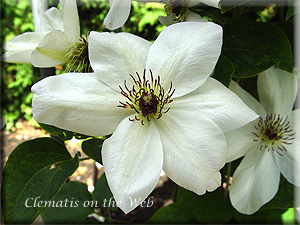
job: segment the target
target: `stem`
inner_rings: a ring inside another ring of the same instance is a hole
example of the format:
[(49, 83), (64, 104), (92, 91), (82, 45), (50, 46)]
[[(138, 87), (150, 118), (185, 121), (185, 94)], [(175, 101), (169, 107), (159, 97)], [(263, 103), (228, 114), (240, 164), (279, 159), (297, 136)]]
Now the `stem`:
[(175, 203), (177, 199), (178, 190), (178, 186), (179, 185), (175, 184), (174, 195), (174, 203)]
[(229, 186), (231, 171), (231, 162), (229, 162), (228, 165), (226, 175), (227, 173), (226, 187), (224, 191), (224, 194), (226, 200), (228, 198)]
[(81, 161), (89, 160), (91, 158), (87, 157), (85, 158), (80, 158), (80, 162)]
[(111, 213), (109, 209), (107, 210), (108, 214), (108, 219), (111, 220), (112, 220)]
[(93, 181), (93, 185), (95, 186), (97, 181), (98, 175), (98, 169), (96, 165), (96, 162), (93, 163), (94, 170)]

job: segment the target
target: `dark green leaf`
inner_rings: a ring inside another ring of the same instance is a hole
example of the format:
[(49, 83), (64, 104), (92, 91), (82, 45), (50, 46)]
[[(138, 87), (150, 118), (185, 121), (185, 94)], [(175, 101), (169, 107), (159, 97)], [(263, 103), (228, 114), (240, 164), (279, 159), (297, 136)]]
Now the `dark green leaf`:
[(64, 141), (71, 140), (74, 136), (77, 139), (85, 139), (89, 137), (91, 137), (86, 135), (80, 134), (66, 130), (55, 127), (56, 126), (40, 123), (38, 124), (47, 132), (56, 136), (57, 136)]
[(73, 132), (68, 131), (66, 130), (61, 129), (51, 125), (40, 123), (38, 124), (47, 132), (54, 135), (59, 137), (60, 138), (65, 141), (67, 140), (71, 140), (73, 136)]
[(93, 193), (93, 200), (97, 201), (99, 206), (105, 208), (112, 210), (117, 210), (116, 202), (115, 201), (108, 185), (105, 174), (103, 174), (98, 180), (95, 186), (95, 189)]
[(237, 17), (230, 20), (224, 27), (224, 39), (223, 52), (226, 57), (230, 60), (234, 67), (234, 72), (233, 77), (242, 78), (254, 76), (275, 65), (279, 68), (287, 71), (292, 72), (293, 68), (293, 59), (291, 45), (285, 33), (277, 25), (266, 23), (260, 23), (244, 17)]
[(101, 155), (102, 145), (105, 139), (104, 139), (92, 138), (94, 139), (89, 139), (82, 142), (82, 149), (85, 154), (96, 161), (102, 165), (102, 159)]
[(74, 182), (69, 182), (63, 185), (62, 189), (61, 189), (56, 197), (46, 206), (41, 214), (43, 220), (45, 224), (77, 224), (81, 222), (86, 219), (89, 214), (93, 213), (93, 207), (95, 206), (95, 202), (92, 201), (92, 195), (88, 192), (86, 184), (80, 182), (72, 181)]
[(238, 79), (239, 86), (240, 86), (249, 93), (256, 99), (259, 100), (257, 86), (257, 82), (258, 76), (253, 76), (255, 77), (250, 77), (243, 79)]
[(224, 196), (220, 189), (220, 188), (212, 192), (208, 192), (203, 195), (198, 195), (194, 193), (183, 188), (179, 187), (178, 190), (178, 198), (177, 203), (183, 204), (187, 204), (196, 209), (197, 213), (197, 221), (201, 223), (225, 223), (229, 221), (233, 216), (233, 209), (230, 203), (226, 201)]
[(294, 28), (294, 24), (290, 22), (279, 22), (281, 23), (276, 23), (276, 25), (280, 27), (285, 33), (289, 40), (292, 47), (294, 61), (296, 65), (296, 58), (294, 56), (295, 52), (294, 51), (294, 35), (295, 37)]
[(224, 13), (237, 7), (241, 8), (243, 9), (239, 11), (239, 13), (247, 11), (256, 11), (261, 10), (271, 4), (274, 4), (274, 0), (220, 0), (221, 9), (221, 13)]
[(216, 66), (215, 69), (214, 73), (212, 77), (216, 79), (222, 83), (227, 87), (229, 87), (231, 79), (231, 75), (232, 76), (234, 72), (234, 68), (233, 65), (227, 58), (224, 54), (220, 54), (222, 55), (220, 56)]
[(259, 211), (255, 213), (252, 215), (246, 215), (235, 212), (235, 217), (239, 223), (244, 224), (282, 224), (281, 218), (281, 214), (285, 212), (285, 210), (262, 210), (264, 211)]
[[(64, 145), (51, 138), (40, 138), (28, 141), (22, 143), (16, 147), (9, 157), (3, 172), (2, 199), (2, 207), (4, 219), (6, 223), (32, 223), (39, 213), (42, 208), (42, 203), (33, 206), (35, 200), (40, 201), (50, 201), (57, 193), (68, 177), (78, 168), (79, 162), (77, 154), (73, 160)], [(60, 164), (53, 167), (54, 164)]]
[(152, 217), (149, 221), (145, 222), (148, 224), (193, 224), (197, 223), (197, 210), (189, 205), (190, 204), (185, 204), (175, 203), (168, 206), (160, 208)]
[(205, 194), (200, 196), (192, 192), (178, 186), (177, 202), (173, 204), (162, 208), (157, 211), (154, 215), (147, 223), (225, 223), (229, 221), (233, 216), (234, 211), (230, 203), (226, 201), (222, 193), (219, 188), (213, 192), (209, 192)]

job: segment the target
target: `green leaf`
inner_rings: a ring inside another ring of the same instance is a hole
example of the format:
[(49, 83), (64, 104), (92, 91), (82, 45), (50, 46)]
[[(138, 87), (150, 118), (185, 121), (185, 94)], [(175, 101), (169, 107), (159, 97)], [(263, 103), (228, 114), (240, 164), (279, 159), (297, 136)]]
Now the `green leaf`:
[(226, 201), (224, 196), (220, 188), (212, 192), (208, 192), (203, 195), (198, 195), (194, 193), (183, 188), (179, 187), (178, 190), (178, 197), (177, 203), (188, 204), (197, 210), (197, 222), (204, 223), (225, 223), (229, 221), (233, 216), (233, 209), (229, 201)]
[(151, 219), (146, 222), (146, 224), (193, 224), (197, 223), (197, 213), (196, 209), (191, 206), (187, 204), (174, 203), (165, 207), (163, 207), (156, 211), (156, 212), (152, 217)]
[(275, 65), (279, 68), (292, 73), (293, 67), (293, 58), (291, 46), (287, 36), (279, 27), (273, 24), (265, 23), (260, 23), (244, 17), (236, 17), (228, 21), (224, 28), (224, 37), (223, 52), (226, 57), (230, 60), (234, 67), (234, 72), (233, 77), (242, 78), (254, 76)]
[(205, 194), (200, 196), (192, 192), (178, 186), (177, 202), (173, 204), (162, 208), (157, 211), (154, 215), (148, 222), (151, 223), (164, 223), (171, 219), (170, 223), (225, 223), (229, 221), (233, 216), (234, 211), (230, 203), (226, 201), (220, 189), (218, 189), (213, 192), (209, 192)]
[(102, 160), (101, 154), (102, 146), (103, 143), (105, 139), (91, 138), (93, 139), (89, 139), (82, 142), (82, 149), (85, 154), (102, 165), (103, 165)]
[(43, 220), (45, 224), (78, 224), (86, 219), (89, 214), (93, 213), (93, 207), (95, 206), (95, 202), (92, 201), (92, 195), (88, 192), (87, 185), (83, 183), (75, 181), (65, 183), (56, 197), (46, 206), (41, 214)]
[[(73, 174), (78, 167), (79, 163), (78, 155), (73, 159), (63, 144), (51, 138), (38, 138), (33, 140), (25, 141), (16, 147), (9, 157), (3, 172), (2, 197), (2, 209), (5, 223), (24, 223), (28, 224), (32, 223), (39, 213), (42, 208), (42, 204), (33, 206), (35, 199), (39, 201), (50, 201), (57, 193), (68, 177)], [(53, 167), (51, 166), (55, 164), (60, 164)]]
[(278, 26), (284, 31), (288, 38), (292, 47), (294, 61), (295, 66), (297, 63), (297, 61), (295, 57), (294, 58), (295, 53), (294, 44), (294, 39), (295, 35), (294, 30), (294, 23), (290, 22), (280, 22), (275, 24)]
[(229, 87), (231, 79), (232, 74), (233, 76), (234, 71), (234, 67), (233, 65), (227, 58), (224, 54), (221, 54), (217, 63), (214, 73), (212, 77), (216, 79), (226, 86), (227, 87)]
[(89, 137), (91, 137), (86, 135), (80, 134), (73, 132), (67, 130), (61, 129), (52, 125), (45, 124), (41, 123), (38, 124), (47, 132), (56, 136), (57, 136), (64, 141), (70, 140), (74, 137), (73, 136), (77, 139), (85, 139)]
[(74, 133), (63, 129), (61, 129), (51, 125), (40, 123), (38, 124), (47, 132), (54, 135), (59, 137), (61, 139), (65, 141), (67, 140), (71, 140), (73, 136)]
[(220, 0), (221, 12), (222, 13), (224, 13), (237, 7), (239, 7), (243, 9), (238, 11), (239, 13), (247, 11), (252, 10), (256, 11), (261, 10), (271, 4), (274, 4), (274, 0), (233, 0)]
[(235, 217), (238, 222), (242, 224), (282, 224), (281, 215), (282, 214), (286, 211), (284, 210), (280, 210), (276, 209), (278, 210), (267, 210), (259, 211), (255, 213), (252, 215), (247, 215), (241, 214), (236, 211), (235, 213)]
[(95, 186), (95, 189), (93, 193), (93, 200), (97, 201), (100, 207), (112, 210), (117, 210), (118, 208), (108, 185), (107, 180), (105, 174), (103, 174), (98, 180)]

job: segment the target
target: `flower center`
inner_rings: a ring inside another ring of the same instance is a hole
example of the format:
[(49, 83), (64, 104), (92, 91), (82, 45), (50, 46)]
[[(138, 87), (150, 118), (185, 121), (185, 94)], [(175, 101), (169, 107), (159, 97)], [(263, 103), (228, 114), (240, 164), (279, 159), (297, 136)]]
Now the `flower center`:
[(93, 71), (90, 65), (88, 53), (88, 35), (83, 35), (79, 40), (79, 41), (72, 46), (66, 56), (64, 64), (66, 67), (66, 72), (93, 72)]
[(144, 126), (144, 120), (150, 121), (151, 117), (158, 119), (164, 114), (162, 113), (166, 113), (171, 109), (167, 107), (167, 110), (163, 110), (166, 105), (172, 102), (171, 98), (175, 90), (176, 89), (172, 89), (172, 81), (168, 92), (165, 92), (163, 88), (160, 83), (160, 76), (156, 79), (153, 78), (152, 70), (150, 70), (151, 79), (149, 80), (146, 79), (145, 70), (142, 78), (136, 71), (136, 78), (130, 74), (134, 84), (133, 83), (132, 89), (127, 88), (126, 79), (124, 82), (124, 89), (120, 85), (121, 94), (129, 100), (124, 103), (119, 101), (120, 105), (118, 107), (134, 109), (137, 114), (133, 118), (129, 118), (130, 121), (140, 121)]
[(186, 12), (188, 8), (187, 5), (187, 0), (162, 0), (162, 3), (165, 3), (165, 11), (167, 15), (173, 14), (175, 18), (175, 20), (182, 22), (185, 21), (186, 18), (182, 16), (186, 13)]
[(254, 141), (260, 141), (261, 143), (260, 150), (268, 149), (266, 151), (276, 151), (279, 155), (283, 155), (282, 153), (287, 151), (285, 146), (292, 144), (295, 137), (295, 133), (290, 127), (290, 123), (287, 116), (285, 119), (275, 114), (268, 114), (265, 119), (259, 118), (259, 122), (253, 126), (257, 130), (252, 134), (256, 135)]

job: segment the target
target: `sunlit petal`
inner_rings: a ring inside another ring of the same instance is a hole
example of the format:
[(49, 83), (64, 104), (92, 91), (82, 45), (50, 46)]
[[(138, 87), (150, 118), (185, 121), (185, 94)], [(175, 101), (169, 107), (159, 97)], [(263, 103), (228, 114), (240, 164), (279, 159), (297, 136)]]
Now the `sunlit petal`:
[(286, 115), (291, 111), (295, 101), (296, 95), (298, 89), (298, 85), (296, 76), (283, 70), (278, 69), (273, 67), (261, 73), (258, 77), (258, 83), (257, 85), (260, 101), (267, 113), (278, 113), (282, 115)]
[(225, 137), (219, 127), (210, 120), (200, 113), (196, 111), (180, 110), (171, 110), (164, 115), (156, 122), (162, 141), (164, 153), (164, 158), (163, 169), (167, 175), (170, 178), (179, 185), (198, 194), (204, 194), (207, 190), (212, 191), (221, 185), (221, 177), (219, 171), (224, 165), (226, 158), (227, 150)]
[(71, 46), (70, 41), (65, 33), (61, 31), (54, 31), (45, 35), (41, 40), (37, 47), (32, 53), (32, 64), (37, 67), (52, 67), (60, 64), (64, 61), (66, 54)]
[(37, 83), (32, 87), (33, 97), (32, 103), (33, 117), (38, 122), (53, 125), (68, 130), (93, 136), (102, 136), (112, 133), (120, 122), (122, 120), (130, 115), (133, 111), (117, 107), (120, 99), (120, 94), (103, 84), (95, 74), (89, 73), (82, 74), (72, 73), (48, 77)]
[(110, 5), (110, 9), (104, 20), (104, 26), (108, 29), (113, 30), (123, 26), (128, 18), (130, 12), (131, 6), (131, 0), (121, 0), (123, 1), (115, 0), (109, 0)]
[(159, 134), (154, 123), (147, 123), (144, 125), (138, 122), (130, 122), (126, 117), (119, 125), (112, 136), (104, 142), (102, 154), (103, 163), (109, 186), (119, 207), (126, 213), (128, 213), (139, 205), (147, 197), (157, 184), (159, 179), (163, 161), (163, 155), (162, 146)]
[(230, 162), (245, 155), (245, 154), (255, 146), (257, 147), (257, 143), (254, 141), (256, 137), (255, 137), (253, 133), (255, 130), (254, 126), (257, 122), (259, 120), (256, 120), (238, 129), (233, 130), (225, 133), (225, 135), (228, 147), (227, 162)]
[(208, 22), (185, 22), (172, 25), (164, 29), (154, 43), (150, 48), (147, 63), (147, 68), (152, 70), (155, 76), (161, 76), (162, 84), (167, 90), (171, 82), (172, 82), (175, 89), (174, 97), (181, 96), (190, 92), (202, 85), (213, 71), (221, 51), (222, 39), (222, 28), (218, 25)]
[(119, 85), (123, 85), (126, 79), (130, 85), (131, 79), (129, 74), (135, 75), (136, 72), (142, 74), (146, 66), (146, 60), (151, 43), (137, 36), (127, 33), (111, 34), (113, 33), (105, 33), (91, 32), (89, 39), (89, 57), (92, 67), (96, 74), (99, 74), (101, 80), (108, 85), (119, 92)]
[(268, 151), (261, 151), (259, 147), (253, 146), (253, 148), (248, 152), (243, 160), (235, 172), (232, 179), (232, 184), (230, 188), (230, 199), (232, 204), (240, 213), (247, 214), (252, 214), (258, 210), (262, 206), (269, 201), (274, 197), (278, 190), (279, 183), (280, 177), (280, 172), (278, 169), (273, 157), (273, 153)]
[(232, 80), (229, 87), (231, 91), (232, 91), (240, 97), (246, 105), (263, 118), (265, 118), (266, 114), (266, 113), (262, 105), (249, 93), (240, 87), (236, 82)]
[(44, 12), (44, 13), (41, 19), (41, 32), (45, 34), (50, 33), (48, 32), (56, 31), (58, 30), (63, 31), (63, 17), (62, 12), (55, 7), (53, 7)]
[[(175, 98), (170, 106), (172, 110), (175, 109), (179, 109), (193, 111), (201, 113), (211, 120), (222, 129), (223, 132), (225, 132), (236, 129), (252, 121), (259, 116), (254, 112), (244, 103), (241, 100), (237, 95), (232, 92), (222, 84), (216, 80), (212, 78), (208, 78), (204, 84), (194, 91), (186, 95), (179, 98)], [(176, 94), (177, 89), (175, 89)]]
[(65, 0), (60, 3), (64, 5), (63, 10), (63, 30), (67, 35), (69, 37), (70, 41), (74, 43), (77, 42), (80, 34), (80, 29), (78, 13), (77, 7), (76, 0)]
[(296, 138), (292, 140), (285, 140), (285, 142), (290, 143), (285, 145), (286, 151), (281, 153), (283, 154), (282, 155), (274, 153), (274, 157), (277, 165), (280, 171), (287, 180), (291, 183), (295, 185), (300, 186), (300, 180), (295, 178), (297, 178), (300, 176), (300, 159), (297, 154), (299, 154), (298, 151), (299, 147), (298, 147), (297, 143), (299, 143), (299, 129), (298, 127), (300, 123), (300, 109), (297, 109), (293, 111), (290, 119), (290, 123), (291, 127), (290, 128), (295, 135), (289, 137), (292, 138)]

